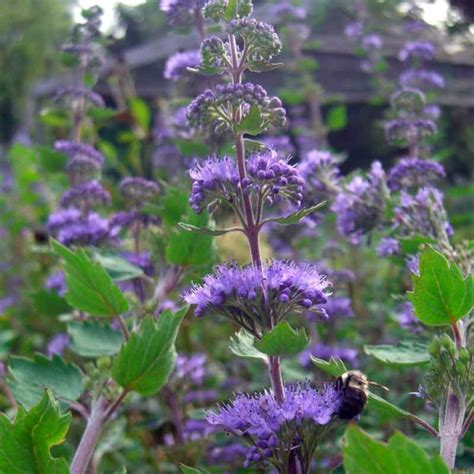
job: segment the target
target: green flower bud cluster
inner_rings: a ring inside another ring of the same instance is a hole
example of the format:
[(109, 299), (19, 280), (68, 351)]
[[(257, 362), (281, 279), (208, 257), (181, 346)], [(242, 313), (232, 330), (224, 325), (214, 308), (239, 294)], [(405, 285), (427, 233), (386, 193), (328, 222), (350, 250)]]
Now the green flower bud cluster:
[(420, 90), (407, 88), (399, 91), (394, 94), (391, 99), (391, 103), (393, 108), (400, 116), (404, 114), (415, 115), (421, 114), (424, 109), (426, 104), (426, 100), (424, 95)]
[(474, 359), (474, 349), (470, 349), (463, 347), (458, 350), (455, 343), (449, 335), (445, 334), (436, 337), (432, 340), (428, 348), (431, 357), (429, 369), (425, 375), (426, 387), (426, 392), (428, 396), (435, 404), (443, 399), (448, 389), (460, 391), (459, 395), (463, 395), (469, 391), (469, 387), (474, 383), (473, 365)]
[(200, 50), (201, 60), (201, 66), (205, 68), (222, 68), (222, 72), (226, 66), (230, 66), (230, 54), (228, 44), (223, 42), (218, 36), (212, 36), (207, 38), (202, 42)]
[(246, 53), (247, 60), (251, 62), (256, 61), (261, 61), (265, 62), (270, 60), (281, 52), (282, 46), (281, 42), (272, 25), (248, 18), (231, 21), (227, 27), (227, 33), (232, 34), (242, 39), (244, 43), (244, 49)]
[(90, 362), (86, 364), (84, 368), (85, 374), (85, 388), (94, 394), (103, 393), (107, 398), (111, 399), (116, 398), (121, 389), (115, 383), (109, 384), (112, 361), (110, 357), (104, 356), (99, 358), (94, 362)]
[[(211, 0), (203, 7), (203, 16), (204, 18), (212, 20), (217, 23), (224, 20), (229, 6), (229, 0)], [(237, 10), (236, 12), (238, 17), (243, 18), (251, 15), (253, 11), (253, 4), (251, 0), (237, 0)]]

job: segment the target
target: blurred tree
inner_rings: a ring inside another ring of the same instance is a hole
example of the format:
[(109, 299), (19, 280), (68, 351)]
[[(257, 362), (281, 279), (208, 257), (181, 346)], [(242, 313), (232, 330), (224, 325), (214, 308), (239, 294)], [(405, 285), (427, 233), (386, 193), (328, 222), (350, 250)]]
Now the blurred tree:
[(58, 47), (65, 38), (71, 26), (71, 8), (72, 0), (0, 0), (0, 143), (9, 143), (22, 119), (29, 87), (46, 71), (50, 74), (59, 63), (57, 59)]

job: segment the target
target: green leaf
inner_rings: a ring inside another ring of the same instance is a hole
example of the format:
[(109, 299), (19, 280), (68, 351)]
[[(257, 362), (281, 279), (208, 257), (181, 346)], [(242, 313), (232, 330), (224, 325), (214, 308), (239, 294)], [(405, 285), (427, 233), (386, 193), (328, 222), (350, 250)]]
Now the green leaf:
[(229, 22), (237, 16), (237, 14), (238, 0), (228, 0), (227, 6), (224, 15), (224, 21)]
[(231, 228), (229, 229), (212, 229), (207, 227), (203, 227), (195, 226), (191, 224), (184, 222), (179, 222), (178, 225), (181, 228), (189, 232), (194, 232), (212, 236), (220, 236), (236, 230)]
[(192, 467), (185, 465), (182, 462), (180, 465), (181, 472), (184, 474), (206, 474), (209, 472), (208, 471), (197, 468)]
[[(213, 259), (212, 243), (213, 241), (212, 236), (203, 234), (195, 234), (181, 228), (175, 230), (170, 237), (166, 250), (166, 256), (168, 263), (186, 266), (189, 265), (198, 265), (206, 263)], [(199, 215), (188, 209), (189, 215), (186, 224), (196, 227), (206, 227), (208, 220), (207, 213), (203, 213)]]
[[(267, 147), (264, 143), (260, 141), (247, 138), (244, 138), (244, 142), (245, 150), (249, 152), (256, 152), (261, 151), (267, 148)], [(233, 148), (235, 149), (235, 145)]]
[(271, 356), (293, 355), (298, 353), (308, 346), (310, 340), (303, 328), (296, 330), (293, 329), (287, 321), (282, 321), (275, 326), (272, 330), (264, 333), (261, 341), (256, 341), (254, 344), (256, 349)]
[(283, 66), (283, 63), (267, 63), (263, 61), (252, 61), (247, 64), (247, 68), (252, 72), (256, 73), (265, 72), (269, 72), (279, 68)]
[(252, 135), (256, 135), (262, 132), (262, 122), (259, 105), (252, 105), (247, 115), (242, 119), (240, 123), (235, 125), (234, 128), (236, 132), (244, 133)]
[(129, 100), (129, 105), (130, 111), (133, 117), (143, 131), (147, 132), (149, 128), (151, 118), (151, 114), (150, 109), (144, 100), (137, 97), (135, 97)]
[(163, 207), (161, 216), (165, 225), (170, 226), (176, 225), (185, 216), (189, 209), (187, 192), (185, 192), (177, 188), (170, 187), (167, 188), (165, 197), (163, 201)]
[(55, 253), (63, 258), (65, 262), (64, 269), (66, 276), (67, 286), (68, 290), (65, 296), (66, 300), (71, 306), (96, 316), (117, 316), (128, 311), (128, 303), (125, 297), (117, 286), (113, 283), (111, 278), (104, 268), (98, 263), (93, 261), (83, 249), (73, 251), (62, 245), (58, 242), (52, 239), (51, 244)]
[(180, 153), (181, 154), (186, 157), (193, 157), (202, 156), (200, 157), (206, 156), (210, 154), (210, 147), (206, 144), (199, 141), (186, 140), (182, 139), (177, 139), (173, 141), (177, 147)]
[(334, 377), (338, 377), (348, 371), (343, 361), (339, 358), (331, 357), (329, 361), (328, 361), (311, 356), (312, 361), (319, 369), (328, 374)]
[(380, 361), (391, 365), (408, 367), (424, 365), (430, 361), (430, 357), (426, 345), (418, 342), (407, 342), (403, 341), (395, 346), (391, 345), (365, 345), (364, 350), (366, 354), (371, 355)]
[(419, 235), (415, 235), (410, 237), (402, 237), (398, 239), (401, 251), (406, 254), (416, 255), (421, 245), (426, 244), (434, 244), (436, 241), (432, 238)]
[(71, 311), (71, 306), (69, 306), (65, 299), (59, 295), (56, 291), (50, 291), (42, 289), (31, 294), (32, 301), (34, 307), (40, 314), (50, 316), (57, 316)]
[(385, 399), (369, 391), (368, 402), (368, 410), (375, 411), (393, 418), (412, 418), (412, 414), (396, 406), (389, 402)]
[(114, 362), (112, 369), (112, 375), (115, 381), (127, 391), (135, 391), (144, 396), (149, 396), (158, 392), (167, 381), (174, 367), (176, 356), (175, 341), (181, 321), (188, 311), (188, 307), (184, 307), (174, 314), (169, 311), (162, 313), (157, 320), (151, 317), (146, 317), (142, 322), (137, 332), (132, 333), (129, 340), (123, 345), (121, 350)]
[(344, 467), (346, 474), (449, 474), (450, 470), (437, 456), (430, 458), (427, 453), (412, 440), (398, 432), (393, 435), (388, 444), (375, 440), (355, 425), (350, 425), (345, 432), (343, 452), (344, 460)]
[(345, 105), (338, 105), (330, 108), (326, 121), (327, 127), (332, 131), (337, 131), (345, 128), (347, 123), (347, 109)]
[(222, 74), (225, 70), (225, 68), (221, 67), (216, 67), (200, 65), (196, 67), (186, 67), (189, 72), (198, 74), (206, 76), (211, 76), (218, 75)]
[(285, 217), (267, 219), (269, 220), (266, 222), (274, 222), (281, 225), (291, 225), (296, 224), (302, 219), (315, 212), (321, 208), (326, 204), (326, 201), (323, 201), (309, 208), (305, 208), (292, 213)]
[(69, 467), (65, 459), (51, 457), (51, 448), (64, 443), (71, 419), (71, 413), (61, 415), (58, 403), (53, 398), (48, 390), (38, 404), (29, 411), (26, 411), (20, 406), (13, 424), (5, 414), (0, 413), (0, 474), (11, 474), (15, 473), (22, 474), (38, 473), (45, 474), (69, 474)]
[(4, 329), (0, 331), (0, 358), (6, 357), (10, 351), (11, 347), (11, 346), (17, 335), (13, 330), (8, 329)]
[(103, 356), (112, 356), (118, 353), (124, 340), (122, 333), (112, 329), (108, 324), (101, 324), (95, 321), (72, 321), (67, 324), (67, 330), (72, 341), (71, 350), (77, 354), (83, 357), (95, 358)]
[(268, 361), (268, 356), (262, 352), (256, 349), (254, 345), (255, 341), (255, 337), (244, 329), (243, 328), (231, 338), (231, 342), (229, 346), (230, 350), (236, 355), (240, 357), (249, 358), (261, 359), (265, 361)]
[(75, 401), (80, 397), (84, 390), (82, 372), (76, 365), (66, 362), (60, 357), (55, 355), (50, 359), (41, 354), (36, 354), (33, 359), (22, 357), (14, 356), (9, 359), (8, 384), (12, 391), (16, 400), (27, 408), (29, 408), (36, 404), (42, 398), (45, 388), (49, 389), (54, 393), (55, 397), (65, 402)]
[(88, 115), (96, 122), (100, 122), (107, 121), (111, 119), (117, 115), (118, 113), (116, 109), (109, 108), (91, 107), (90, 107), (87, 112)]
[(95, 250), (93, 253), (94, 259), (100, 263), (110, 276), (114, 282), (120, 282), (130, 280), (139, 277), (143, 275), (143, 270), (140, 268), (130, 263), (122, 257), (116, 254), (107, 251)]
[(53, 127), (68, 127), (71, 121), (69, 116), (66, 111), (58, 109), (45, 109), (40, 112), (39, 119), (42, 123), (48, 126)]
[(469, 312), (473, 305), (473, 281), (471, 276), (464, 278), (458, 266), (454, 263), (450, 266), (448, 260), (440, 253), (428, 246), (423, 252), (420, 258), (419, 268), (420, 276), (412, 275), (413, 291), (407, 294), (413, 304), (415, 314), (424, 324), (433, 326), (453, 324)]

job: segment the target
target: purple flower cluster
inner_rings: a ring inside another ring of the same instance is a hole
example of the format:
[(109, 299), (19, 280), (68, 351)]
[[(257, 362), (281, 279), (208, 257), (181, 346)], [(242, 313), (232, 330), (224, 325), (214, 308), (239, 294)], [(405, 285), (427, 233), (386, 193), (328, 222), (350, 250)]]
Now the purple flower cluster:
[(69, 86), (60, 89), (56, 94), (54, 98), (55, 101), (59, 101), (67, 98), (71, 102), (79, 100), (84, 100), (88, 101), (92, 105), (101, 108), (105, 107), (105, 102), (101, 95), (84, 86)]
[(321, 201), (332, 197), (338, 192), (340, 181), (340, 172), (337, 161), (331, 153), (324, 151), (312, 150), (305, 155), (298, 168), (300, 174), (305, 184), (305, 195), (313, 202)]
[(403, 87), (409, 87), (422, 89), (441, 89), (445, 87), (445, 80), (441, 75), (434, 71), (422, 69), (409, 69), (402, 73), (400, 77), (400, 85)]
[(58, 333), (50, 339), (47, 345), (46, 353), (50, 357), (54, 355), (58, 355), (61, 356), (64, 352), (66, 348), (70, 345), (70, 339), (67, 333)]
[(420, 118), (401, 118), (385, 121), (385, 134), (388, 141), (408, 141), (415, 140), (418, 142), (423, 139), (436, 133), (437, 128), (435, 124), (432, 120)]
[(91, 245), (96, 246), (108, 239), (109, 224), (107, 220), (103, 218), (94, 212), (90, 212), (85, 217), (81, 216), (76, 222), (68, 222), (68, 224), (60, 228), (57, 233), (57, 237), (60, 242), (66, 246), (75, 245), (79, 245), (86, 246)]
[(400, 252), (400, 246), (398, 240), (391, 237), (386, 237), (381, 240), (377, 248), (377, 255), (381, 257), (386, 257), (394, 255), (398, 255)]
[[(302, 442), (305, 448), (309, 448), (316, 440), (322, 429), (326, 429), (333, 419), (340, 405), (341, 395), (332, 385), (325, 386), (318, 390), (314, 388), (308, 383), (296, 383), (285, 385), (285, 400), (280, 405), (275, 399), (272, 393), (267, 391), (251, 395), (247, 394), (239, 394), (230, 402), (220, 407), (214, 412), (208, 414), (207, 419), (210, 424), (222, 427), (226, 431), (243, 438), (252, 445), (247, 452), (245, 466), (271, 459), (276, 466), (282, 461), (281, 457), (295, 449), (301, 448)], [(314, 444), (305, 454), (310, 460), (316, 447)]]
[(290, 156), (293, 156), (295, 153), (295, 148), (291, 142), (290, 138), (286, 135), (270, 135), (263, 138), (262, 141), (267, 147), (276, 152), (280, 159), (286, 159)]
[(433, 60), (435, 52), (434, 46), (430, 42), (422, 41), (411, 41), (406, 43), (399, 53), (399, 59), (404, 62), (409, 60), (418, 58), (425, 61)]
[(277, 127), (282, 126), (286, 119), (286, 113), (280, 100), (276, 97), (269, 97), (266, 91), (262, 86), (251, 83), (237, 84), (217, 85), (215, 90), (206, 90), (192, 101), (187, 110), (187, 117), (190, 125), (197, 127), (214, 126), (216, 133), (220, 133), (232, 127), (236, 116), (237, 110), (241, 110), (244, 118), (249, 113), (251, 106), (259, 106), (262, 132), (271, 125)]
[(445, 209), (443, 205), (443, 195), (439, 190), (429, 187), (424, 187), (419, 190), (416, 195), (409, 194), (404, 191), (401, 192), (399, 205), (394, 208), (394, 221), (397, 226), (397, 231), (403, 235), (420, 235), (446, 241), (453, 232), (451, 225), (449, 223)]
[(272, 6), (272, 12), (275, 17), (281, 22), (289, 20), (305, 20), (307, 16), (307, 12), (305, 8), (300, 6), (297, 6), (288, 1), (281, 1), (276, 4)]
[(178, 354), (175, 365), (174, 371), (170, 379), (170, 383), (177, 383), (180, 381), (187, 384), (191, 384), (197, 386), (201, 386), (208, 375), (207, 362), (207, 358), (206, 354), (200, 353), (195, 353), (190, 355)]
[(116, 233), (123, 229), (129, 230), (133, 228), (138, 225), (144, 228), (154, 225), (158, 225), (161, 221), (159, 217), (143, 212), (133, 210), (131, 211), (122, 211), (117, 213), (110, 219), (109, 223), (109, 227), (111, 235), (116, 235)]
[(67, 289), (65, 276), (62, 271), (56, 271), (50, 275), (47, 279), (45, 283), (45, 288), (50, 291), (54, 291), (58, 293), (58, 294), (63, 297)]
[(390, 171), (388, 175), (387, 182), (388, 187), (393, 191), (406, 190), (422, 187), (436, 183), (440, 179), (445, 177), (444, 167), (440, 163), (430, 160), (425, 160), (417, 158), (402, 158)]
[(165, 79), (177, 81), (182, 79), (189, 78), (191, 74), (187, 68), (195, 68), (200, 64), (201, 58), (199, 50), (190, 50), (176, 53), (168, 58), (164, 68), (164, 75)]
[(293, 262), (276, 260), (270, 262), (261, 269), (251, 265), (240, 268), (235, 265), (230, 266), (222, 265), (217, 267), (214, 273), (206, 276), (202, 285), (196, 285), (183, 295), (186, 302), (196, 306), (195, 316), (214, 315), (224, 315), (237, 322), (256, 335), (260, 336), (259, 327), (266, 327), (270, 317), (276, 324), (290, 312), (303, 310), (320, 311), (319, 305), (326, 303), (328, 294), (328, 283), (325, 277), (320, 275), (315, 266), (308, 264), (297, 264)]
[(79, 184), (71, 188), (62, 195), (60, 203), (62, 207), (76, 207), (82, 209), (89, 209), (101, 204), (104, 205), (109, 204), (111, 199), (109, 192), (105, 190), (101, 184), (97, 181), (88, 181)]
[(372, 163), (371, 169), (366, 180), (358, 175), (352, 179), (337, 196), (331, 208), (336, 214), (338, 232), (355, 245), (359, 244), (363, 235), (369, 232), (375, 228), (382, 222), (384, 215), (387, 192), (385, 181), (385, 174), (380, 163), (377, 161)]
[(160, 5), (160, 9), (166, 14), (169, 24), (173, 26), (182, 25), (188, 25), (195, 21), (196, 14), (199, 13), (208, 0), (161, 0)]
[(140, 177), (126, 177), (119, 183), (119, 190), (125, 199), (133, 206), (139, 206), (153, 199), (158, 193), (159, 189), (157, 183)]

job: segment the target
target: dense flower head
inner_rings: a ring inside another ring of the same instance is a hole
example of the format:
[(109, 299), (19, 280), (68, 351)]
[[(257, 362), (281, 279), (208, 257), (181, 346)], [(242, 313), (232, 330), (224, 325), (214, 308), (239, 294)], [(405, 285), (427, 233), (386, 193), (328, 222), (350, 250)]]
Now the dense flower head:
[(202, 41), (200, 48), (200, 62), (203, 67), (214, 68), (223, 68), (231, 62), (228, 44), (217, 36), (209, 36)]
[(281, 52), (282, 44), (272, 25), (258, 21), (252, 18), (245, 18), (241, 19), (233, 20), (227, 25), (227, 33), (239, 36), (248, 44), (247, 56), (250, 61), (269, 61)]
[(399, 205), (394, 208), (394, 221), (397, 227), (397, 231), (404, 235), (422, 235), (426, 237), (431, 237), (435, 239), (442, 238), (446, 238), (452, 235), (453, 231), (447, 217), (446, 211), (443, 204), (443, 195), (438, 189), (427, 186), (420, 189), (415, 196), (403, 191), (401, 192)]
[(422, 89), (440, 89), (445, 87), (445, 83), (444, 79), (441, 75), (434, 71), (422, 69), (410, 69), (401, 74), (399, 82), (404, 87), (410, 87)]
[(119, 183), (119, 190), (123, 197), (133, 205), (140, 205), (153, 199), (158, 193), (159, 189), (156, 182), (139, 177), (126, 177)]
[(334, 195), (337, 191), (340, 180), (340, 171), (338, 167), (338, 162), (332, 154), (326, 151), (312, 150), (305, 155), (298, 168), (301, 176), (305, 184), (305, 194), (309, 194), (314, 201), (318, 201), (326, 199)]
[(134, 210), (130, 211), (121, 211), (117, 213), (110, 219), (109, 226), (111, 234), (114, 234), (122, 229), (130, 229), (137, 225), (141, 227), (148, 227), (152, 225), (158, 225), (160, 222), (160, 218), (156, 216), (143, 212)]
[(67, 333), (58, 333), (52, 337), (49, 341), (47, 345), (46, 352), (49, 357), (54, 356), (52, 355), (57, 355), (61, 356), (64, 352), (66, 348), (70, 345), (70, 339)]
[(191, 196), (189, 200), (189, 204), (197, 213), (201, 213), (205, 207), (219, 200), (232, 200), (235, 195), (239, 181), (239, 177), (236, 165), (233, 159), (229, 157), (212, 157), (188, 171), (193, 183)]
[(168, 58), (164, 68), (164, 75), (165, 79), (177, 81), (185, 78), (189, 78), (191, 74), (187, 68), (195, 68), (200, 64), (201, 58), (199, 50), (191, 50), (189, 51), (177, 52)]
[(262, 131), (272, 125), (276, 127), (282, 126), (286, 119), (286, 113), (280, 100), (276, 97), (269, 97), (263, 87), (252, 83), (236, 84), (229, 83), (225, 85), (219, 83), (214, 91), (209, 89), (205, 91), (193, 100), (187, 109), (187, 117), (190, 125), (197, 127), (213, 126), (216, 133), (221, 133), (233, 126), (236, 112), (240, 108), (244, 118), (249, 113), (251, 106), (258, 106), (260, 111)]
[(259, 326), (266, 326), (270, 317), (276, 323), (285, 317), (289, 312), (307, 310), (319, 312), (319, 306), (327, 301), (329, 283), (324, 276), (320, 275), (314, 265), (275, 260), (269, 262), (260, 269), (252, 265), (242, 267), (222, 265), (216, 267), (215, 272), (206, 276), (203, 284), (194, 286), (184, 294), (184, 298), (188, 304), (196, 305), (195, 312), (196, 317), (211, 314), (224, 315), (234, 320), (255, 334), (260, 336)]
[(182, 383), (189, 384), (196, 386), (201, 386), (208, 375), (207, 363), (208, 363), (206, 354), (202, 353), (195, 353), (190, 355), (184, 354), (179, 354), (177, 355), (175, 367), (170, 379), (169, 383), (172, 384)]
[(344, 32), (347, 37), (351, 39), (359, 38), (363, 35), (364, 31), (364, 27), (362, 22), (358, 21), (356, 21), (346, 25), (344, 29)]
[(382, 48), (383, 44), (382, 38), (377, 34), (372, 33), (362, 38), (362, 44), (363, 48), (369, 51), (379, 50)]
[(46, 280), (45, 284), (45, 288), (50, 291), (56, 291), (60, 296), (64, 296), (67, 288), (66, 285), (66, 280), (64, 272), (59, 270), (52, 273)]
[(76, 223), (81, 217), (81, 212), (77, 209), (72, 207), (67, 209), (61, 209), (55, 212), (50, 214), (48, 218), (47, 227), (49, 233), (53, 233), (65, 226)]
[(404, 87), (391, 95), (390, 100), (392, 108), (396, 111), (400, 118), (408, 116), (415, 117), (422, 113), (426, 104), (426, 98), (422, 91), (414, 88)]
[(435, 51), (432, 43), (424, 41), (414, 41), (406, 43), (399, 53), (399, 57), (400, 61), (406, 61), (410, 59), (417, 58), (428, 61), (433, 59)]
[(390, 237), (386, 237), (381, 240), (377, 248), (377, 255), (381, 257), (386, 257), (394, 255), (398, 255), (400, 252), (400, 245), (398, 240), (394, 238)]
[(89, 144), (74, 141), (66, 140), (57, 140), (54, 145), (56, 150), (66, 154), (71, 159), (83, 156), (90, 158), (96, 161), (100, 164), (102, 164), (104, 160), (102, 153)]
[(397, 119), (389, 120), (385, 122), (385, 134), (388, 141), (407, 141), (414, 138), (417, 141), (421, 140), (436, 133), (437, 128), (434, 122), (428, 119), (399, 118)]
[(301, 364), (305, 367), (311, 367), (311, 356), (326, 360), (330, 360), (332, 358), (339, 358), (346, 362), (348, 366), (352, 367), (356, 366), (358, 355), (358, 350), (345, 346), (329, 345), (319, 342), (312, 345), (301, 354), (299, 358)]
[(101, 165), (98, 161), (94, 159), (84, 155), (79, 155), (69, 159), (67, 165), (67, 171), (71, 177), (71, 181), (76, 184), (82, 183), (88, 181), (94, 180), (100, 174)]
[(269, 148), (275, 151), (280, 159), (286, 158), (295, 154), (295, 149), (288, 135), (269, 135), (262, 139), (263, 143)]
[(86, 87), (80, 86), (69, 86), (60, 89), (56, 94), (54, 98), (55, 101), (59, 101), (65, 99), (73, 101), (80, 99), (88, 101), (93, 106), (101, 108), (105, 107), (105, 102), (101, 95)]
[(365, 180), (360, 176), (354, 177), (337, 196), (331, 208), (336, 213), (337, 225), (337, 229), (340, 234), (348, 238), (351, 243), (355, 244), (359, 244), (363, 235), (377, 227), (381, 222), (384, 216), (386, 196), (387, 196), (387, 190), (385, 182), (385, 174), (380, 163), (376, 161), (372, 165), (370, 172)]
[(97, 181), (86, 181), (88, 182), (81, 183), (71, 188), (62, 195), (60, 203), (62, 207), (90, 208), (100, 204), (105, 205), (109, 203), (111, 199), (109, 192), (105, 190), (101, 184)]
[(166, 14), (169, 24), (173, 26), (182, 25), (190, 25), (195, 19), (196, 12), (199, 12), (208, 0), (161, 0), (160, 5), (160, 9)]
[[(272, 458), (277, 465), (282, 457), (303, 444), (307, 448), (321, 432), (322, 427), (326, 427), (333, 420), (341, 402), (341, 394), (331, 385), (325, 386), (318, 390), (308, 383), (295, 383), (285, 385), (285, 400), (281, 404), (277, 402), (270, 391), (253, 394), (239, 394), (230, 402), (209, 413), (207, 419), (210, 424), (219, 426), (227, 432), (242, 437), (251, 445), (247, 452), (245, 467)], [(310, 452), (305, 454), (310, 458), (314, 452)]]
[(388, 187), (393, 191), (405, 190), (422, 187), (436, 183), (440, 179), (445, 177), (444, 167), (440, 163), (430, 160), (425, 160), (417, 158), (402, 158), (390, 171), (387, 180)]
[(98, 245), (109, 237), (108, 236), (109, 224), (107, 220), (102, 218), (97, 214), (91, 211), (87, 216), (60, 228), (57, 234), (58, 241), (67, 246), (74, 245)]
[(287, 199), (298, 207), (301, 204), (303, 188), (303, 181), (296, 167), (279, 158), (276, 152), (272, 150), (258, 153), (253, 153), (248, 157), (247, 164), (248, 175), (242, 182), (244, 192), (251, 192), (261, 193), (262, 197), (268, 203), (279, 202), (283, 199)]

